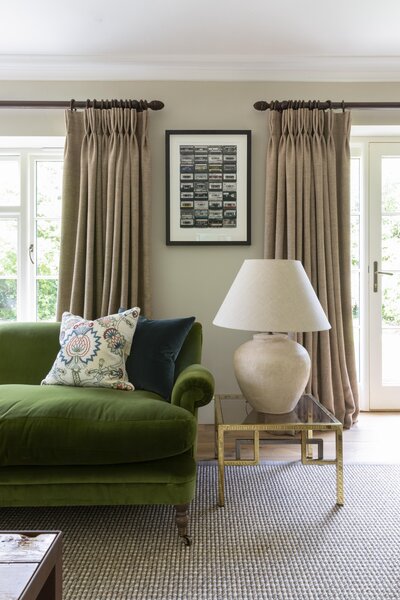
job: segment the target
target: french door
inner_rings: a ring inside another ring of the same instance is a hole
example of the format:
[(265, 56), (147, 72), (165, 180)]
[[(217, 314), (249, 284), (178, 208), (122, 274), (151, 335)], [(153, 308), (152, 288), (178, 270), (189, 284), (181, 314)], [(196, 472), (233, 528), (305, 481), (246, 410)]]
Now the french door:
[(368, 277), (366, 281), (368, 285), (369, 325), (369, 406), (371, 410), (400, 410), (400, 142), (370, 142), (369, 147), (369, 244)]

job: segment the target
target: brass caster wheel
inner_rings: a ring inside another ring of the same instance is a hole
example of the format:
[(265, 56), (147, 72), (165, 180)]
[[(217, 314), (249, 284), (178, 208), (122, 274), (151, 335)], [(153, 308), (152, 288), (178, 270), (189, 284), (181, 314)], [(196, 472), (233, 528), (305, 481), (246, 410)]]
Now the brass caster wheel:
[(187, 535), (183, 535), (185, 536), (181, 536), (181, 538), (186, 547), (190, 547), (192, 544), (192, 539)]

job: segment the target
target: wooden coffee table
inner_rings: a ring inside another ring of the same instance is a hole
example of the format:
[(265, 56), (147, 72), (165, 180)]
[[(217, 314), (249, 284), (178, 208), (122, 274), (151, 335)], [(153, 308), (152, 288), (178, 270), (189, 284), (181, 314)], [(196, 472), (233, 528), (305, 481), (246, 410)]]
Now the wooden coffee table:
[(62, 596), (62, 533), (55, 531), (0, 531), (0, 600), (61, 600)]

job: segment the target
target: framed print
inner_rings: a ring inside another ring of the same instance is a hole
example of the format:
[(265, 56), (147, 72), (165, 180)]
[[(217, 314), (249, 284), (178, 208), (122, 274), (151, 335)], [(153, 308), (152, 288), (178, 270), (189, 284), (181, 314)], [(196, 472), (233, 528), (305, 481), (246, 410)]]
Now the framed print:
[(251, 196), (251, 130), (231, 131), (211, 130), (207, 131), (189, 130), (185, 131), (169, 130), (166, 134), (166, 245), (251, 245)]

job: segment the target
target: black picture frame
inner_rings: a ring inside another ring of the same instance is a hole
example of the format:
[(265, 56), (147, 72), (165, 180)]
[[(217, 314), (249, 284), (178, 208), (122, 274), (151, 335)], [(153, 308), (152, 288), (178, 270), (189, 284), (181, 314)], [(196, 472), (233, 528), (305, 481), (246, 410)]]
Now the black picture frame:
[(251, 130), (166, 130), (166, 245), (251, 245)]

